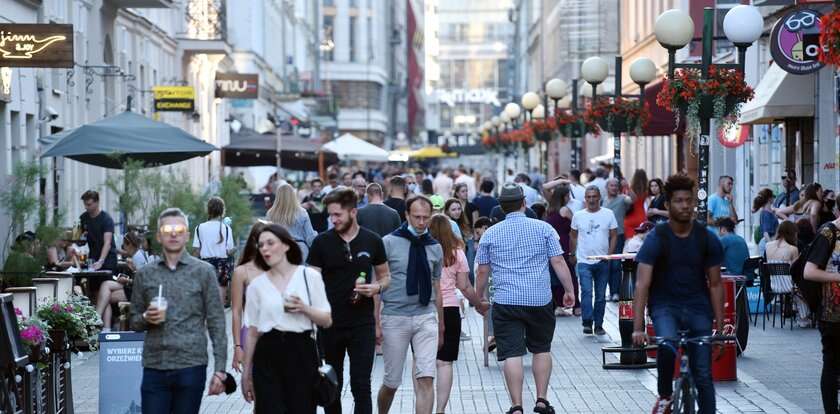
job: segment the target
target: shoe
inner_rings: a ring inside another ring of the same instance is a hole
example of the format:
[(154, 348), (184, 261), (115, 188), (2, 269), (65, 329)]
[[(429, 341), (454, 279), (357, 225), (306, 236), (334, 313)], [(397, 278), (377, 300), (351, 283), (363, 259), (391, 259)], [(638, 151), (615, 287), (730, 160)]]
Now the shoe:
[(652, 414), (671, 414), (671, 404), (672, 402), (671, 398), (667, 398), (659, 397), (656, 402), (655, 406), (653, 407)]
[(547, 400), (543, 398), (537, 398), (536, 403), (539, 404), (543, 404), (543, 406), (535, 405), (533, 412), (540, 414), (555, 414), (555, 410)]
[(554, 310), (555, 317), (566, 317), (571, 316), (571, 312), (567, 308), (559, 307)]
[(810, 318), (799, 318), (797, 322), (799, 327), (804, 329), (809, 328), (812, 326)]
[(588, 335), (589, 335), (593, 334), (593, 330), (591, 326), (584, 326), (583, 329), (583, 334)]
[(620, 297), (618, 294), (612, 294), (610, 299), (612, 303), (613, 302), (618, 302)]
[(600, 326), (597, 326), (594, 331), (594, 334), (600, 336), (606, 335), (606, 331)]

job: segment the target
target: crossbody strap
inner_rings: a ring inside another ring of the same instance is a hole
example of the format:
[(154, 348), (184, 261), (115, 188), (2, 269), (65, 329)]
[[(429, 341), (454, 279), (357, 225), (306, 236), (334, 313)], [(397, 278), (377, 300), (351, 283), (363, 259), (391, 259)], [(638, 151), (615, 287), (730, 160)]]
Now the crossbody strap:
[[(316, 360), (319, 367), (322, 366), (324, 362), (321, 357), (317, 337), (318, 328), (310, 318), (310, 322), (312, 326), (312, 332), (311, 336), (314, 341), (314, 345), (316, 356)], [(308, 283), (307, 268), (305, 265), (303, 271), (303, 276), (308, 298), (309, 303), (310, 307), (312, 304), (311, 295)]]

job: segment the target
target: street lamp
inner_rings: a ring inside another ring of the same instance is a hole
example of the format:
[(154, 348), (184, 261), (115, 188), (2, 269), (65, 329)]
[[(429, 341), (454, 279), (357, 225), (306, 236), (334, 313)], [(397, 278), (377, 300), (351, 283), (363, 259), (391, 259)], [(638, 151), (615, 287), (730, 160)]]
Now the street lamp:
[[(694, 31), (694, 23), (689, 15), (678, 9), (669, 10), (660, 15), (655, 22), (654, 30), (657, 41), (668, 50), (668, 69), (669, 79), (673, 79), (676, 68), (699, 69), (703, 80), (708, 78), (708, 68), (712, 65), (713, 49), (713, 37), (714, 9), (707, 6), (704, 10), (704, 20), (702, 42), (702, 54), (701, 63), (676, 63), (676, 52), (692, 40)], [(740, 5), (729, 10), (724, 19), (724, 34), (736, 46), (738, 53), (738, 59), (736, 64), (716, 64), (718, 68), (733, 69), (743, 74), (744, 69), (746, 49), (761, 36), (764, 24), (762, 15), (754, 6)], [(705, 223), (708, 217), (709, 172), (710, 118), (705, 115), (700, 121), (701, 130), (698, 154), (698, 189), (697, 194), (698, 202), (697, 211), (699, 220)]]
[[(533, 111), (540, 103), (540, 99), (538, 95), (534, 92), (527, 92), (522, 96), (521, 101), (522, 106), (527, 112), (533, 120)], [(526, 115), (526, 121), (528, 120)]]
[(511, 119), (508, 113), (509, 112), (507, 112), (503, 110), (500, 114), (499, 117), (500, 123), (504, 125), (506, 133), (509, 127), (508, 123), (511, 122)]
[(509, 102), (505, 107), (503, 112), (508, 118), (514, 128), (516, 127), (516, 122), (519, 117), (521, 113), (521, 107), (517, 104), (513, 102)]
[[(615, 84), (613, 94), (604, 96), (604, 98), (613, 98), (615, 103), (622, 98), (633, 98), (638, 99), (640, 110), (644, 111), (644, 93), (645, 85), (652, 81), (656, 75), (656, 67), (652, 60), (645, 58), (639, 58), (630, 66), (630, 77), (639, 86), (639, 94), (622, 94), (622, 68), (623, 60), (621, 56), (615, 56)], [(608, 65), (605, 60), (599, 57), (591, 57), (584, 61), (581, 68), (581, 74), (590, 85), (593, 105), (596, 104), (596, 99), (599, 92), (598, 88), (607, 77), (608, 71)], [(613, 123), (612, 128), (613, 140), (613, 166), (616, 179), (621, 177), (621, 137), (622, 127)], [(623, 128), (627, 127), (626, 122)]]
[(545, 117), (545, 107), (541, 104), (539, 104), (531, 110), (531, 119), (544, 119)]

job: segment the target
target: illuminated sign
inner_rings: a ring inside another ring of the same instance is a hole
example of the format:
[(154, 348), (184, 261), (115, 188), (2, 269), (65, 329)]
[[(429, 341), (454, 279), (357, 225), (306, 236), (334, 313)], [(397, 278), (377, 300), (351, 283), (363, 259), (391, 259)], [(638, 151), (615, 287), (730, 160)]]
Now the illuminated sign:
[(7, 67), (33, 67), (70, 68), (74, 67), (73, 52), (73, 26), (68, 24), (0, 24), (0, 66)]
[(259, 80), (258, 74), (237, 74), (217, 73), (215, 80), (215, 97), (220, 98), (249, 99), (258, 99)]
[(498, 91), (491, 89), (454, 89), (450, 90), (437, 90), (436, 95), (438, 101), (446, 104), (451, 107), (461, 103), (472, 103), (487, 104), (499, 107), (501, 104), (498, 98)]
[(787, 72), (799, 75), (809, 74), (819, 70), (825, 65), (818, 60), (820, 49), (820, 44), (819, 40), (822, 14), (814, 10), (806, 9), (794, 9), (781, 17), (774, 26), (771, 32), (771, 55), (778, 66)]
[(190, 86), (156, 86), (152, 88), (154, 96), (154, 106), (156, 111), (181, 111), (190, 112), (194, 111), (195, 89)]

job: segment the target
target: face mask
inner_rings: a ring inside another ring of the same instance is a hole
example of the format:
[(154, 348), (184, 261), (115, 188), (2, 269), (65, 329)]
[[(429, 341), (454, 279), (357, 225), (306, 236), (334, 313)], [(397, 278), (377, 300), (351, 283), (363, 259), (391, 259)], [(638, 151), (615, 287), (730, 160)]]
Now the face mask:
[(413, 192), (415, 191), (417, 187), (416, 183), (410, 183), (409, 182), (408, 187), (409, 192)]

